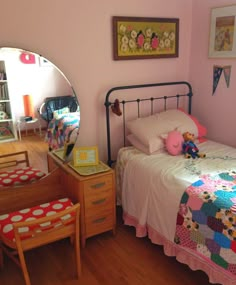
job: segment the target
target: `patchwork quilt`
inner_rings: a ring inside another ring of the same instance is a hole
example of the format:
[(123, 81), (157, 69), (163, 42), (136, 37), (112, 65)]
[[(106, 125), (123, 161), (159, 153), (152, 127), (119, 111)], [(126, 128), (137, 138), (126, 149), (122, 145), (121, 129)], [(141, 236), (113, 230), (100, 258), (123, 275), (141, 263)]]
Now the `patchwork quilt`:
[(236, 275), (236, 171), (228, 171), (213, 175), (202, 175), (199, 180), (193, 183), (187, 188), (182, 197), (179, 208), (176, 225), (175, 242), (180, 245), (196, 251), (204, 258), (206, 258), (217, 264), (233, 274)]
[(52, 151), (53, 150), (63, 147), (65, 143), (69, 140), (69, 137), (72, 131), (79, 126), (80, 118), (80, 116), (76, 113), (69, 113), (64, 115), (57, 119), (56, 118), (52, 119), (49, 123), (46, 138), (47, 143), (48, 141), (49, 147)]

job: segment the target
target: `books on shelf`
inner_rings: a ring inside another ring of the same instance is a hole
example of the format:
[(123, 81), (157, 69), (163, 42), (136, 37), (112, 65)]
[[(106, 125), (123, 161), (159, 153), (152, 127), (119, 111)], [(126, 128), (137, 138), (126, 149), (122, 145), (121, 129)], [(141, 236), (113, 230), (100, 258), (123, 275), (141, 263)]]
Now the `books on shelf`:
[(5, 84), (1, 84), (0, 87), (0, 100), (7, 100), (9, 99), (8, 88), (7, 83), (3, 83)]
[(6, 80), (7, 79), (6, 74), (5, 72), (0, 72), (0, 80)]

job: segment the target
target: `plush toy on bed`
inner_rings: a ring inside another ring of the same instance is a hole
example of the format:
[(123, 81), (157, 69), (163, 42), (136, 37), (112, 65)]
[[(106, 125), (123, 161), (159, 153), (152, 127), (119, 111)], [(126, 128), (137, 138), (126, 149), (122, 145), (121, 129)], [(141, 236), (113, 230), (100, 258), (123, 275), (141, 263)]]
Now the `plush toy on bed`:
[(198, 158), (202, 158), (206, 157), (206, 154), (202, 153), (199, 153), (199, 149), (198, 148), (194, 143), (194, 134), (192, 134), (189, 132), (185, 132), (183, 135), (184, 140), (183, 147), (182, 149), (184, 154), (186, 158), (190, 158), (192, 157), (193, 159)]
[(169, 154), (174, 156), (179, 155), (182, 153), (182, 146), (184, 142), (183, 136), (181, 132), (180, 132), (176, 129), (174, 130), (169, 132), (169, 133), (161, 135), (161, 136), (164, 141), (166, 149)]

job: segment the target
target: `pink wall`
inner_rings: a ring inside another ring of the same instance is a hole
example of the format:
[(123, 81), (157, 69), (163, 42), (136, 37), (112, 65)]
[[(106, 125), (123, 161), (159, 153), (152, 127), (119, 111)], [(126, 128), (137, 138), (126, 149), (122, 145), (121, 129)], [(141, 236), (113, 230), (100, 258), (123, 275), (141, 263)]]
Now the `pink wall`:
[[(212, 7), (226, 6), (236, 4), (236, 1), (224, 0), (201, 0), (199, 1), (192, 1), (193, 5), (193, 14), (192, 37), (191, 43), (189, 68), (190, 72), (190, 82), (192, 83), (194, 92), (193, 103), (193, 114), (197, 115), (203, 124), (207, 126), (208, 132), (208, 137), (217, 141), (236, 146), (236, 133), (235, 128), (236, 114), (235, 110), (236, 102), (236, 93), (235, 95), (236, 85), (235, 77), (236, 71), (236, 59), (224, 59), (208, 58), (209, 33), (210, 27), (210, 15)], [(227, 65), (231, 65), (231, 80), (229, 89), (226, 86), (223, 74), (222, 75), (218, 86), (214, 96), (212, 96), (213, 70), (213, 65), (218, 65), (222, 66)]]
[[(189, 80), (189, 56), (193, 54), (190, 49), (191, 39), (195, 42), (201, 37), (208, 38), (202, 30), (197, 28), (196, 23), (200, 23), (202, 18), (202, 8), (210, 1), (193, 1), (194, 5), (197, 10), (197, 17), (194, 12), (194, 29), (198, 34), (192, 36), (192, 0), (129, 0), (112, 1), (108, 0), (93, 1), (61, 0), (45, 0), (37, 1), (25, 0), (19, 1), (10, 0), (1, 2), (1, 21), (2, 25), (1, 32), (1, 46), (10, 46), (24, 48), (39, 53), (51, 61), (61, 69), (71, 82), (79, 98), (81, 109), (81, 129), (79, 141), (79, 145), (99, 145), (100, 156), (103, 160), (106, 155), (106, 142), (104, 96), (112, 86), (131, 84), (181, 80)], [(164, 59), (117, 61), (112, 61), (112, 36), (111, 19), (112, 15), (121, 16), (174, 17), (180, 18), (180, 38), (179, 57), (175, 59)], [(191, 64), (190, 73), (193, 79), (197, 62), (197, 58), (195, 63)], [(198, 58), (203, 58), (203, 48), (198, 53)], [(195, 109), (199, 113), (199, 102)], [(208, 66), (207, 76), (211, 77)], [(206, 117), (202, 114), (202, 118), (205, 122)], [(207, 10), (203, 14), (207, 18)], [(195, 88), (197, 83), (193, 80)], [(205, 50), (205, 57), (208, 55)]]

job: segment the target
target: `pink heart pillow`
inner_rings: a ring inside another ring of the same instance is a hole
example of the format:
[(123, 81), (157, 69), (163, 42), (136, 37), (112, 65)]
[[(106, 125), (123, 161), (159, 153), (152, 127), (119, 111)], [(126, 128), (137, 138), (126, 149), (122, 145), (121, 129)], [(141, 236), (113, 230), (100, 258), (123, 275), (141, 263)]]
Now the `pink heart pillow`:
[(178, 155), (182, 153), (182, 146), (184, 141), (183, 136), (179, 131), (175, 130), (173, 130), (168, 133), (165, 139), (165, 145), (168, 152), (170, 154), (174, 156)]

